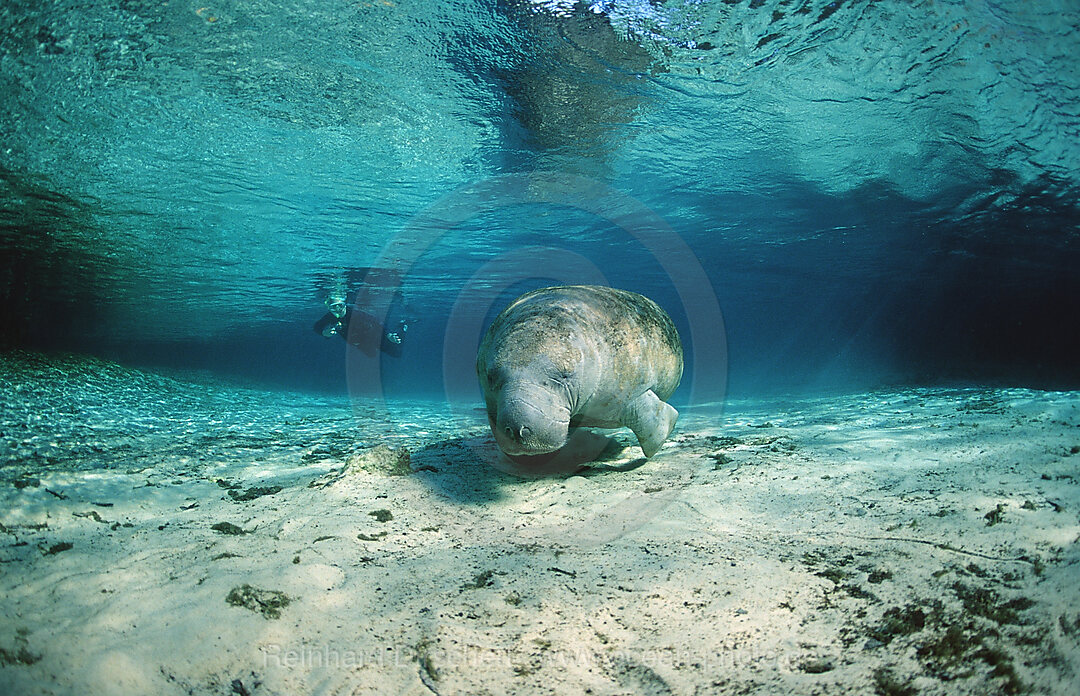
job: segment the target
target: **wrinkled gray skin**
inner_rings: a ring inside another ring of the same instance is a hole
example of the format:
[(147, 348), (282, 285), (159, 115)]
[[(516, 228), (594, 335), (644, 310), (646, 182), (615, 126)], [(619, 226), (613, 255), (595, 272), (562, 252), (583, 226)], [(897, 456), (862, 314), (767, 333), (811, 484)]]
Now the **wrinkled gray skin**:
[(678, 385), (683, 371), (682, 345), (671, 319), (657, 304), (639, 294), (598, 286), (556, 286), (524, 294), (502, 311), (488, 330), (478, 352), (477, 371), (493, 433), (501, 450), (513, 460), (559, 451), (578, 425), (605, 428), (628, 427), (634, 431), (646, 456), (652, 456), (669, 436), (679, 413), (665, 402)]

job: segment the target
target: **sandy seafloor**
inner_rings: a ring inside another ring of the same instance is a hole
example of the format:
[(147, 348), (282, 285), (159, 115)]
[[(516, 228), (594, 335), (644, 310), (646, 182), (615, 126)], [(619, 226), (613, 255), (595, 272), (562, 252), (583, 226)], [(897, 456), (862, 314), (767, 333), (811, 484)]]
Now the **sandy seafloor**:
[(490, 466), (497, 455), (479, 411), (425, 402), (351, 403), (349, 399), (243, 388), (208, 378), (188, 381), (82, 358), (9, 354), (1, 357), (0, 694), (903, 694), (1080, 693), (1080, 394), (999, 388), (900, 388), (822, 397), (740, 401), (685, 409), (674, 438), (646, 463), (626, 430), (615, 435), (628, 446), (579, 476), (520, 480)]

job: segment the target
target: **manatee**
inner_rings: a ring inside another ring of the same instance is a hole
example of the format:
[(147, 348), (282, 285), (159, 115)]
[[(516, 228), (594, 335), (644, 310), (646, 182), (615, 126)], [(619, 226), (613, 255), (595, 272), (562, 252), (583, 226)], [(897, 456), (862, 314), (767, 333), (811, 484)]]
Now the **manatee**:
[[(656, 303), (639, 294), (601, 286), (570, 285), (544, 288), (521, 295), (499, 314), (483, 337), (477, 356), (477, 372), (492, 432), (500, 449), (513, 461), (527, 464), (531, 458), (560, 451), (571, 441), (588, 442), (589, 431), (577, 431), (579, 427), (615, 428), (627, 427), (634, 432), (646, 458), (654, 455), (673, 430), (679, 412), (666, 402), (678, 385), (684, 369), (681, 342), (672, 320)], [(591, 460), (604, 448), (601, 444), (585, 461)]]

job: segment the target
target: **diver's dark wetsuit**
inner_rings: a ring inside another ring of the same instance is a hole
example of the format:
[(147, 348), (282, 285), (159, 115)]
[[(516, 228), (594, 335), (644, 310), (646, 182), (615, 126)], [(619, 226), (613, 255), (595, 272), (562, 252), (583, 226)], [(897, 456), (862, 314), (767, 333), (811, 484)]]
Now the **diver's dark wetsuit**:
[(380, 351), (392, 357), (401, 357), (402, 348), (400, 337), (396, 343), (373, 315), (347, 307), (345, 315), (339, 319), (329, 312), (315, 323), (313, 328), (316, 333), (327, 336), (326, 330), (336, 324), (340, 324), (335, 333), (370, 357), (374, 357), (376, 352)]

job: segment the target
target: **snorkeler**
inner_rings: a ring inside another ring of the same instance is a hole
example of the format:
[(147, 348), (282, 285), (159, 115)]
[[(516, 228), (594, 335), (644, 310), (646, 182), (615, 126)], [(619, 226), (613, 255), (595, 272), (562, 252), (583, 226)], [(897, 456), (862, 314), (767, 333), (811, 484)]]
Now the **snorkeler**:
[(402, 319), (393, 331), (386, 331), (379, 321), (369, 313), (347, 305), (344, 292), (332, 291), (327, 297), (325, 302), (328, 312), (313, 325), (314, 331), (326, 338), (337, 335), (370, 357), (380, 351), (393, 357), (401, 357), (403, 340), (408, 328), (408, 323)]

